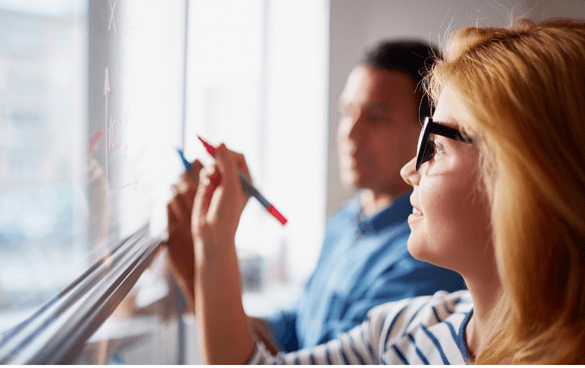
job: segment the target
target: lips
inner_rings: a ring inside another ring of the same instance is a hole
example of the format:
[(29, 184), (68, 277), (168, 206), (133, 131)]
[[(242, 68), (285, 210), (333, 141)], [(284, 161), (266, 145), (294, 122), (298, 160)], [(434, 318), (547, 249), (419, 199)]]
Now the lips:
[(348, 168), (357, 169), (355, 168), (361, 167), (366, 165), (367, 160), (360, 154), (356, 154), (355, 149), (354, 152), (350, 153), (346, 152), (344, 154), (340, 159), (342, 165)]
[(413, 208), (412, 212), (409, 216), (408, 219), (408, 223), (410, 224), (414, 224), (412, 223), (417, 222), (423, 218), (423, 213), (416, 206), (413, 202), (413, 197), (416, 198), (413, 193), (410, 198), (411, 199), (410, 201)]
[(413, 205), (413, 210), (411, 214), (408, 217), (408, 222), (411, 226), (420, 221), (424, 218), (422, 212), (415, 207)]

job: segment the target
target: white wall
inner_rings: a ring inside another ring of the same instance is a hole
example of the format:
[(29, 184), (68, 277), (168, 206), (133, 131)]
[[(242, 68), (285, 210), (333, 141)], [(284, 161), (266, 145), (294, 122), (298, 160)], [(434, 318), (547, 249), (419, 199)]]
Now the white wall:
[[(336, 137), (337, 124), (340, 117), (337, 108), (338, 99), (341, 93), (347, 77), (352, 68), (360, 61), (365, 51), (374, 46), (382, 39), (407, 38), (417, 38), (437, 44), (451, 31), (470, 25), (494, 25), (501, 26), (509, 24), (510, 12), (515, 16), (524, 14), (529, 10), (527, 0), (359, 0), (331, 0), (330, 19), (330, 40), (329, 101), (327, 205), (326, 210), (328, 216), (334, 212), (342, 202), (351, 196), (351, 192), (342, 188), (339, 178)], [(570, 7), (580, 7), (574, 4)], [(543, 10), (539, 8), (535, 13)], [(584, 4), (580, 1), (574, 3)]]
[[(329, 5), (327, 0), (268, 0), (267, 5), (266, 60), (266, 116), (263, 188), (267, 188), (265, 194), (289, 221), (284, 228), (270, 217), (265, 224), (262, 232), (282, 236), (281, 245), (288, 247), (289, 277), (296, 281), (304, 281), (311, 273), (317, 260), (325, 226), (326, 141), (328, 132), (326, 126), (328, 102), (327, 95), (328, 41)], [(277, 251), (278, 245), (271, 241), (269, 246)]]
[(527, 0), (529, 7), (528, 17), (536, 21), (539, 21), (547, 18), (556, 17), (564, 17), (585, 18), (585, 2), (582, 0)]

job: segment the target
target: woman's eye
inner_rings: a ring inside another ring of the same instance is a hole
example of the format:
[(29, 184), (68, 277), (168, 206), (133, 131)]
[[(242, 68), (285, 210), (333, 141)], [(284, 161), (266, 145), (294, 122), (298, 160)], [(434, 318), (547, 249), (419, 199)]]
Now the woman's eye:
[(433, 152), (433, 156), (438, 153), (440, 154), (444, 152), (441, 146), (432, 140), (429, 140), (428, 145), (430, 146), (430, 150)]
[(431, 152), (432, 152), (431, 157), (436, 153), (436, 147), (435, 143), (431, 140), (429, 140), (427, 144), (429, 148), (428, 150)]
[(436, 154), (440, 154), (444, 153), (444, 150), (442, 145), (440, 144), (434, 143), (434, 149)]

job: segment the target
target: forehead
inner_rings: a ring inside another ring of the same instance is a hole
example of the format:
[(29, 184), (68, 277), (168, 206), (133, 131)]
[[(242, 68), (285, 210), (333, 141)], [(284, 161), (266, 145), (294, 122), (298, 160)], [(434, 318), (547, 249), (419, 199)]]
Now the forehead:
[(348, 104), (356, 104), (385, 105), (390, 107), (402, 104), (406, 102), (411, 104), (414, 97), (416, 85), (412, 79), (407, 73), (399, 71), (378, 69), (374, 69), (360, 65), (354, 68), (349, 76), (344, 89), (340, 98), (340, 102)]
[(458, 129), (470, 129), (470, 116), (466, 108), (460, 101), (455, 91), (447, 86), (446, 86), (440, 94), (433, 117), (433, 121)]

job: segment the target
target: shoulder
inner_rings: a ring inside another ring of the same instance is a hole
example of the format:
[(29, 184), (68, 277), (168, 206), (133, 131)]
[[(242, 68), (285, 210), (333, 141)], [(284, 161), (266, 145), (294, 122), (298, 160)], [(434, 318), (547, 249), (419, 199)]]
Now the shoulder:
[(354, 227), (357, 216), (360, 210), (360, 201), (358, 196), (356, 196), (351, 199), (343, 203), (327, 220), (325, 230), (325, 241), (337, 238), (343, 234), (345, 234)]
[(361, 207), (361, 203), (359, 195), (355, 195), (355, 196), (345, 201), (338, 206), (333, 214), (328, 218), (327, 224), (333, 223), (340, 220), (349, 218), (353, 219), (360, 211)]
[[(404, 299), (399, 301), (386, 303), (373, 308), (367, 313), (370, 320), (381, 320), (389, 321), (393, 324), (393, 329), (404, 330), (408, 328), (409, 323), (414, 322), (419, 322), (432, 323), (432, 320), (438, 321), (443, 320), (452, 314), (457, 313), (465, 314), (473, 308), (470, 295), (468, 290), (460, 290), (460, 291), (449, 293), (445, 291), (439, 291), (432, 295), (423, 296)], [(435, 318), (434, 311), (438, 311), (439, 319)]]
[(415, 358), (409, 357), (408, 352), (414, 348), (425, 352), (424, 354), (429, 360), (433, 357), (437, 363), (454, 362), (464, 362), (463, 357), (458, 347), (459, 333), (460, 327), (466, 316), (474, 308), (467, 290), (451, 293), (440, 291), (431, 296), (422, 296), (384, 304), (374, 308), (368, 313), (370, 334), (377, 341), (386, 362), (404, 362), (418, 359), (421, 355), (417, 353)]

